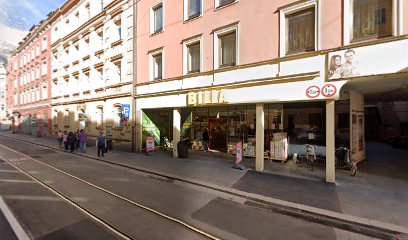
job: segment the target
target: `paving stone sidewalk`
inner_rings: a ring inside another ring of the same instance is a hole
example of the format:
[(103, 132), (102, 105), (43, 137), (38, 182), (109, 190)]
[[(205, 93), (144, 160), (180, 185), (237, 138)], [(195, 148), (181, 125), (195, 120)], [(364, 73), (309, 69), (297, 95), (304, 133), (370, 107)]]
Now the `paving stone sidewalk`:
[[(216, 153), (190, 152), (189, 158), (185, 159), (172, 158), (170, 152), (158, 152), (151, 156), (113, 150), (108, 152), (104, 159), (109, 161), (164, 174), (187, 179), (191, 179), (223, 187), (228, 187), (247, 192), (332, 211), (370, 219), (392, 224), (408, 227), (408, 159), (406, 155), (408, 151), (404, 150), (395, 150), (383, 144), (372, 143), (367, 145), (373, 149), (368, 152), (367, 161), (360, 164), (358, 176), (352, 177), (340, 170), (336, 171), (337, 177), (336, 184), (329, 184), (324, 182), (324, 169), (318, 169), (313, 172), (300, 167), (295, 167), (289, 163), (283, 164), (265, 162), (266, 171), (262, 173), (252, 171), (253, 160), (247, 158), (246, 165), (250, 168), (243, 171), (232, 168), (234, 157)], [(19, 134), (0, 133), (4, 135), (52, 147), (58, 147), (57, 141), (49, 138), (41, 138)], [(88, 145), (87, 156), (97, 157), (96, 148)], [(0, 138), (0, 142), (6, 138)]]

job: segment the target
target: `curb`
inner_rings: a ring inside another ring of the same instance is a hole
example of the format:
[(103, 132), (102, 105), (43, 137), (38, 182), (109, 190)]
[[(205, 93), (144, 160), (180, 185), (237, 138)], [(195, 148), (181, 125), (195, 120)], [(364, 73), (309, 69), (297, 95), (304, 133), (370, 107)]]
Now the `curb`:
[[(145, 168), (132, 166), (125, 164), (118, 163), (88, 155), (74, 152), (73, 154), (91, 159), (126, 168), (186, 183), (228, 194), (240, 197), (246, 199), (244, 204), (249, 206), (266, 210), (318, 223), (329, 226), (346, 230), (365, 235), (382, 239), (397, 239), (398, 234), (408, 234), (408, 228), (403, 226), (392, 224), (370, 219), (341, 213), (300, 204), (269, 197), (257, 194), (242, 191), (228, 187), (225, 187), (188, 178), (186, 178)], [(64, 152), (59, 148), (14, 137), (1, 135), (1, 136), (12, 139)]]

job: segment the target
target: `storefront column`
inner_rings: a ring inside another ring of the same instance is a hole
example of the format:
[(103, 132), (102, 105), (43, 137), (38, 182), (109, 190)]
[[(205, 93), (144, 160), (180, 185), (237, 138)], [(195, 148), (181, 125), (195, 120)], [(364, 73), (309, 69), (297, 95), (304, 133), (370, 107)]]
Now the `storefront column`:
[(181, 120), (180, 109), (174, 109), (173, 112), (173, 157), (177, 159), (178, 155), (177, 145), (180, 140), (180, 130)]
[(333, 100), (329, 100), (327, 101), (326, 102), (326, 182), (334, 183), (335, 181), (335, 101)]
[(264, 169), (264, 105), (262, 104), (257, 104), (256, 107), (256, 171), (263, 171)]

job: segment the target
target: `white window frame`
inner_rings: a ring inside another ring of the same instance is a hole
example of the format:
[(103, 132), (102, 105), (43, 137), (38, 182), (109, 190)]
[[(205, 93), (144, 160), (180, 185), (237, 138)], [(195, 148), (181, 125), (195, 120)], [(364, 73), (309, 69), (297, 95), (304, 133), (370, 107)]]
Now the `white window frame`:
[(200, 16), (199, 14), (198, 16), (191, 18), (189, 18), (189, 1), (191, 0), (184, 0), (184, 21), (187, 21), (198, 18), (203, 16), (204, 8), (204, 0), (200, 0), (201, 2)]
[(154, 56), (161, 53), (162, 55), (162, 78), (160, 79), (165, 79), (164, 72), (165, 61), (164, 56), (164, 50), (165, 49), (162, 48), (149, 52), (149, 67), (150, 77), (150, 81), (155, 81), (156, 79), (154, 77)]
[(235, 25), (231, 26), (218, 30), (214, 32), (214, 69), (218, 69), (220, 68), (219, 57), (220, 59), (219, 52), (219, 47), (220, 49), (219, 42), (219, 36), (235, 31), (236, 35), (236, 65), (234, 66), (238, 66), (240, 63), (240, 38), (239, 23)]
[[(351, 33), (353, 30), (353, 2), (355, 0), (344, 0), (343, 17), (343, 27), (344, 25), (343, 32), (343, 45), (349, 45), (351, 42)], [(398, 36), (403, 34), (404, 10), (403, 4), (404, 0), (392, 0), (392, 36)]]
[(188, 71), (188, 46), (192, 44), (199, 43), (200, 45), (200, 71), (198, 72), (202, 72), (203, 70), (203, 36), (201, 35), (196, 37), (183, 41), (183, 75), (185, 75), (189, 74)]
[[(151, 35), (159, 33), (164, 31), (165, 21), (165, 5), (164, 1), (158, 1), (158, 2), (151, 6), (150, 9), (150, 33)], [(155, 9), (160, 5), (162, 5), (162, 15), (163, 13), (162, 20), (162, 30), (157, 32), (155, 32), (155, 22), (154, 9)]]
[(215, 9), (220, 8), (224, 8), (222, 7), (228, 6), (234, 3), (239, 2), (239, 0), (231, 1), (231, 3), (228, 3), (224, 5), (220, 5), (220, 0), (214, 0), (214, 3)]
[(280, 48), (279, 52), (281, 57), (286, 56), (286, 17), (291, 14), (312, 8), (316, 9), (315, 10), (315, 51), (320, 50), (321, 46), (320, 31), (321, 33), (321, 16), (320, 5), (322, 1), (313, 0), (310, 0), (294, 5), (283, 8), (279, 10), (280, 20)]

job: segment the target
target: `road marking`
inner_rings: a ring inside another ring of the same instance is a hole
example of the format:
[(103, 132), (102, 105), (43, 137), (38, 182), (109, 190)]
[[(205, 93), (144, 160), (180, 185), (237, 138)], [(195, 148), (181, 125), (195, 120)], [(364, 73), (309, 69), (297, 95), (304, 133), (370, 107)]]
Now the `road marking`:
[(0, 170), (0, 172), (11, 173), (21, 173), (19, 171), (15, 170)]
[(63, 201), (61, 198), (48, 196), (42, 196), (24, 195), (3, 195), (3, 199), (12, 200), (20, 200), (37, 201), (53, 201), (57, 202), (59, 201)]
[(11, 211), (1, 196), (0, 197), (0, 209), (3, 213), (5, 217), (9, 223), (14, 232), (19, 240), (30, 240), (29, 236), (28, 235), (24, 230)]
[(0, 179), (0, 182), (16, 183), (35, 183), (34, 181), (28, 180), (22, 180), (6, 179)]

